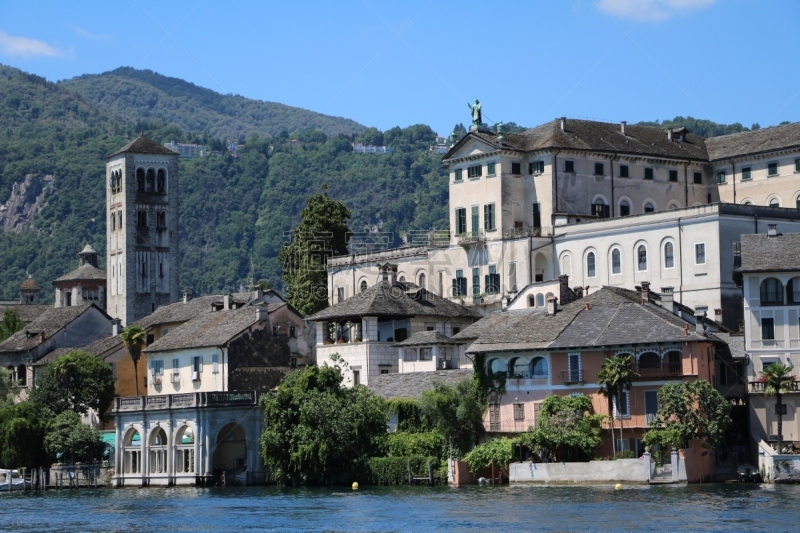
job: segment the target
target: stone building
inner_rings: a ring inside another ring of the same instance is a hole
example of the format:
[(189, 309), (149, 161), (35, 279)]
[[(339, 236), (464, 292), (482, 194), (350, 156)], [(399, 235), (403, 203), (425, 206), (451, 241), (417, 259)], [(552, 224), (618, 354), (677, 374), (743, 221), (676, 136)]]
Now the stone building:
[(106, 272), (98, 267), (97, 253), (88, 243), (79, 254), (79, 267), (53, 281), (55, 289), (55, 307), (61, 307), (78, 306), (94, 302), (100, 309), (106, 309)]
[(18, 300), (4, 301), (0, 301), (0, 319), (8, 308), (14, 311), (23, 323), (28, 324), (37, 318), (44, 312), (51, 308), (51, 306), (39, 303), (41, 292), (41, 288), (37, 282), (31, 278), (27, 278), (21, 285), (19, 290), (20, 296)]
[(178, 154), (143, 136), (139, 136), (106, 158), (107, 249), (108, 297), (107, 309), (110, 315), (121, 320), (123, 325), (128, 325), (152, 313), (160, 306), (176, 302), (179, 297), (179, 243), (178, 220), (179, 191), (178, 176)]

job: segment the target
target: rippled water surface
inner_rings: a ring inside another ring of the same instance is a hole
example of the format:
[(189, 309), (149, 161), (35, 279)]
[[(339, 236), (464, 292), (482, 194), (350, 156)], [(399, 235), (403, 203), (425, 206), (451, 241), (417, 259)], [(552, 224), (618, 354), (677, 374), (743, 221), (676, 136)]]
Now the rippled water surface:
[(448, 487), (372, 487), (355, 491), (340, 488), (284, 489), (273, 487), (210, 489), (107, 489), (35, 493), (0, 493), (0, 531), (39, 532), (84, 531), (186, 532), (231, 531), (500, 531), (512, 532), (547, 531), (763, 531), (772, 533), (800, 531), (800, 486), (729, 485), (630, 486), (616, 492), (612, 486), (521, 486), (452, 488)]

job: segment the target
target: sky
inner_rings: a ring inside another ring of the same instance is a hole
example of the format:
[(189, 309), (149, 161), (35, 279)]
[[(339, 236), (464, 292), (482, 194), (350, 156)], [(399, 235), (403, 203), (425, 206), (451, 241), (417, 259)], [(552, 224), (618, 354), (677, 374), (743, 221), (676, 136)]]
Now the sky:
[(585, 0), (485, 2), (464, 0), (223, 2), (215, 0), (122, 0), (115, 2), (25, 2), (0, 3), (0, 62), (55, 81), (129, 66), (179, 78), (210, 89), (346, 117), (382, 130), (422, 123), (445, 135), (457, 124), (471, 121), (467, 102), (480, 98), (485, 123), (504, 121), (531, 127), (561, 116), (617, 122), (668, 119), (680, 115), (726, 123), (775, 125), (783, 121), (800, 121), (800, 4), (797, 0), (749, 1), (725, 0)]

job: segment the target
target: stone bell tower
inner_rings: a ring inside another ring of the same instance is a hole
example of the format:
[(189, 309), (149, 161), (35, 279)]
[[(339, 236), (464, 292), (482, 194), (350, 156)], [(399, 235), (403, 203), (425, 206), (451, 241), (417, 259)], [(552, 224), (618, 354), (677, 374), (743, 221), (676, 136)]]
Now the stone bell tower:
[(142, 135), (118, 150), (106, 158), (106, 184), (108, 315), (119, 319), (126, 326), (150, 314), (158, 307), (177, 301), (179, 297), (178, 182), (178, 154)]

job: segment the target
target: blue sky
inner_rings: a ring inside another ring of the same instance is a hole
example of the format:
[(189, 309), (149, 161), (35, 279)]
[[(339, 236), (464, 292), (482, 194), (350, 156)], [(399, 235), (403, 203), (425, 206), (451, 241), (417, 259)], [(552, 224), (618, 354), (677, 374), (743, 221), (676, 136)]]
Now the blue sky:
[(0, 4), (0, 61), (53, 81), (128, 66), (152, 70), (222, 92), (292, 105), (347, 118), (382, 129), (425, 122), (444, 135), (458, 122), (469, 123), (468, 100), (481, 99), (486, 122), (509, 121), (530, 126), (561, 116), (632, 122), (686, 115), (727, 123), (773, 125), (785, 120), (800, 121), (800, 3), (796, 1), (676, 0), (589, 0), (486, 2), (432, 0), (308, 2), (223, 2), (218, 0), (86, 2), (29, 1)]

